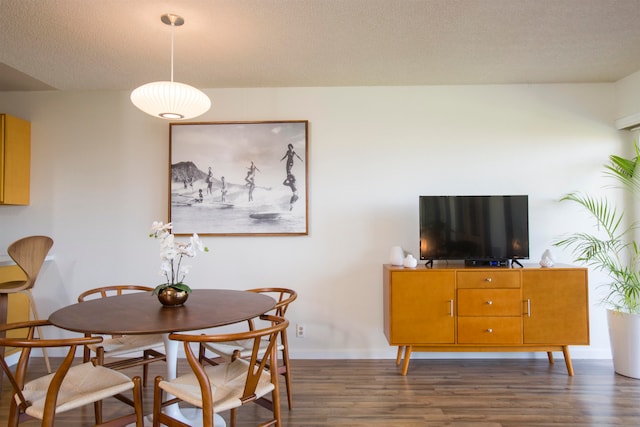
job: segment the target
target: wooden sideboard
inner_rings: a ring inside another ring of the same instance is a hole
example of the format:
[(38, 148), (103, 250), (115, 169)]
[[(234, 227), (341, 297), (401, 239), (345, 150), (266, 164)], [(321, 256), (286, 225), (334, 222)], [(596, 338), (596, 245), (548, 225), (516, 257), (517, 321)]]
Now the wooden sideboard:
[(390, 345), (399, 347), (395, 364), (402, 365), (402, 376), (407, 374), (412, 352), (547, 352), (549, 362), (553, 363), (553, 351), (562, 351), (569, 376), (574, 375), (568, 345), (589, 345), (588, 278), (587, 269), (567, 266), (510, 268), (489, 268), (465, 267), (461, 265), (407, 268), (383, 265), (383, 292), (384, 332)]

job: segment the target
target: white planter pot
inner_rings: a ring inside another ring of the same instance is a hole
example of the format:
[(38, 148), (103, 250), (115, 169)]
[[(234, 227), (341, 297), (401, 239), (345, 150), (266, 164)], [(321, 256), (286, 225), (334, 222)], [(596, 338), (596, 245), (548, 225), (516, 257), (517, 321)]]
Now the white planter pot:
[(614, 370), (619, 374), (633, 378), (640, 379), (640, 316), (638, 315), (624, 313), (608, 309), (607, 313), (609, 333), (613, 359)]

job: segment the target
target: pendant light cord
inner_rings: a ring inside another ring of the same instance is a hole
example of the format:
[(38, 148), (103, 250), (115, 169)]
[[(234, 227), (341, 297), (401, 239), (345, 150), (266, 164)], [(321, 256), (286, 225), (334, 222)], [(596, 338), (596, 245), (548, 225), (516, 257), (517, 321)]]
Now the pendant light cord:
[(170, 15), (171, 27), (171, 81), (173, 84), (174, 78), (174, 39), (175, 19), (175, 15)]

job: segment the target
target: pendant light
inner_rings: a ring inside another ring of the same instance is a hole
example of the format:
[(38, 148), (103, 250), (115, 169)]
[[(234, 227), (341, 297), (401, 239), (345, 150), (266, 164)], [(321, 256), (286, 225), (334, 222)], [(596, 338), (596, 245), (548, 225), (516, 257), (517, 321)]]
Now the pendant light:
[(174, 27), (184, 25), (184, 18), (174, 14), (165, 14), (160, 18), (163, 23), (171, 26), (171, 81), (158, 81), (145, 84), (132, 91), (130, 98), (133, 104), (142, 111), (152, 116), (170, 120), (181, 120), (200, 116), (210, 109), (212, 101), (201, 91), (185, 83), (174, 82), (173, 70), (174, 66)]

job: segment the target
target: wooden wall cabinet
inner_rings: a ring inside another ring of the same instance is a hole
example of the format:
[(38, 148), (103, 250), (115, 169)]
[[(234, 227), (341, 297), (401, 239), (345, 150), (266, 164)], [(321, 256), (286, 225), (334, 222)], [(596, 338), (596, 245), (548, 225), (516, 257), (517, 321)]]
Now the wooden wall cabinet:
[(28, 205), (30, 201), (30, 149), (31, 131), (30, 122), (5, 114), (0, 114), (0, 205)]
[(547, 352), (549, 360), (553, 364), (553, 351), (562, 351), (569, 375), (573, 374), (568, 345), (589, 345), (588, 281), (586, 268), (561, 267), (543, 268), (534, 267), (514, 268), (419, 267), (412, 269), (384, 265), (383, 270), (383, 305), (384, 332), (390, 345), (398, 346), (396, 364), (400, 365), (404, 356), (402, 375), (407, 374), (411, 353), (415, 351), (470, 352), (482, 351), (503, 352), (522, 351), (526, 352), (541, 351)]

